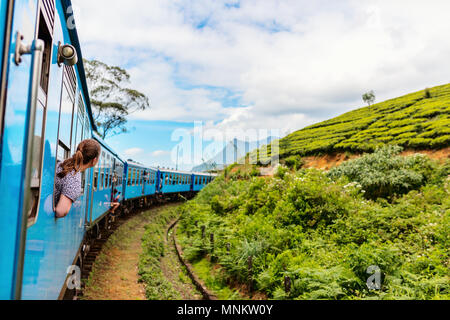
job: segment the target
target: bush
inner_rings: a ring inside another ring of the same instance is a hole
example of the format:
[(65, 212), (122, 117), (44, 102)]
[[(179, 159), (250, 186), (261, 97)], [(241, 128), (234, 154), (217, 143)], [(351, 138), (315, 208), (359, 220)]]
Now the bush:
[(284, 159), (284, 164), (289, 168), (294, 170), (298, 170), (302, 168), (305, 163), (303, 159), (299, 156), (298, 155), (294, 155)]
[(399, 155), (403, 148), (396, 146), (386, 146), (376, 150), (373, 154), (367, 154), (360, 158), (346, 162), (340, 166), (330, 170), (329, 176), (334, 179), (346, 177), (351, 181), (359, 183), (365, 192), (366, 198), (375, 200), (379, 198), (390, 199), (396, 195), (402, 195), (407, 193), (412, 190), (416, 190), (425, 184), (428, 180), (434, 167), (432, 162), (426, 156), (420, 155), (405, 157)]

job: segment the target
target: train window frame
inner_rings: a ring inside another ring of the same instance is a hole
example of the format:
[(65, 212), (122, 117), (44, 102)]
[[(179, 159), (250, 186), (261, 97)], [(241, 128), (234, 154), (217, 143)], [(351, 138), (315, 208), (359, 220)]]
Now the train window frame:
[(103, 151), (101, 155), (100, 154), (99, 167), (99, 178), (98, 189), (99, 191), (103, 190), (103, 182), (104, 178), (103, 165)]
[[(70, 158), (72, 149), (73, 135), (74, 118), (76, 98), (77, 88), (77, 79), (75, 73), (71, 67), (65, 66), (62, 73), (62, 77), (60, 99), (58, 114), (58, 118), (56, 152), (56, 160), (53, 190), (56, 190), (55, 186), (56, 184), (56, 176), (57, 172), (56, 169), (59, 163), (64, 161)], [(61, 122), (63, 111), (63, 103), (67, 103), (67, 107), (71, 106), (70, 117), (67, 116), (66, 120), (70, 120), (70, 132), (68, 136), (68, 140), (64, 141), (62, 138), (62, 122)], [(57, 204), (53, 195), (53, 211), (56, 211), (56, 206)]]

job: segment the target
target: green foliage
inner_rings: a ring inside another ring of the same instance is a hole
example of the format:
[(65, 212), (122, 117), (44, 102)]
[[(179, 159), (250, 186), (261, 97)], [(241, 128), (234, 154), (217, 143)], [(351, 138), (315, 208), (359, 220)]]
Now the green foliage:
[(295, 170), (299, 170), (305, 163), (303, 159), (299, 156), (298, 155), (295, 155), (288, 157), (285, 159), (284, 160), (285, 165), (289, 168)]
[[(292, 173), (285, 168), (274, 177), (219, 177), (199, 194), (196, 199), (185, 204), (181, 209), (182, 217), (178, 231), (183, 235), (182, 245), (192, 261), (201, 261), (206, 257), (214, 257), (220, 266), (226, 283), (253, 284), (255, 289), (274, 299), (450, 299), (450, 287), (448, 279), (450, 212), (450, 163), (439, 165), (419, 156), (399, 157), (400, 147), (386, 147), (359, 160), (347, 163), (329, 174), (311, 168)], [(378, 291), (370, 291), (365, 283), (369, 277), (367, 270), (369, 266), (378, 266), (382, 272), (382, 288)], [(371, 185), (383, 186), (383, 195), (390, 200), (372, 200), (367, 196)], [(387, 180), (385, 184), (363, 180), (369, 174)], [(284, 279), (287, 275), (292, 281), (291, 293), (284, 292)], [(208, 236), (211, 232), (216, 236), (213, 250)], [(202, 238), (201, 226), (206, 228), (206, 239)], [(248, 258), (252, 256), (252, 270), (248, 264)]]
[(176, 218), (178, 214), (176, 210), (168, 209), (163, 212), (154, 218), (152, 222), (145, 227), (145, 233), (142, 239), (143, 252), (141, 255), (139, 263), (139, 269), (140, 281), (145, 282), (146, 295), (149, 300), (173, 300), (180, 299), (179, 293), (173, 288), (171, 284), (164, 276), (161, 269), (160, 260), (164, 255), (164, 245), (165, 229), (169, 222)]
[(375, 101), (376, 97), (374, 91), (372, 91), (365, 93), (362, 97), (364, 102), (368, 104), (370, 107)]
[(127, 132), (126, 124), (128, 116), (137, 111), (144, 111), (150, 107), (149, 98), (144, 94), (136, 90), (127, 87), (130, 81), (130, 76), (127, 71), (115, 66), (110, 66), (102, 62), (94, 60), (84, 60), (84, 62), (91, 101), (94, 120), (100, 135), (104, 138)]
[(345, 176), (351, 181), (359, 183), (365, 193), (366, 198), (375, 200), (378, 198), (389, 198), (397, 195), (401, 195), (421, 187), (430, 179), (433, 169), (433, 165), (427, 156), (420, 155), (416, 155), (412, 157), (403, 157), (399, 155), (402, 150), (402, 147), (392, 146), (388, 146), (378, 149), (372, 154), (368, 154), (354, 160), (349, 161), (336, 168), (330, 169), (329, 176), (335, 179)]
[(280, 159), (287, 159), (294, 155), (306, 156), (337, 152), (349, 152), (353, 153), (372, 152), (377, 148), (386, 144), (399, 145), (405, 148), (420, 149), (437, 149), (450, 146), (450, 84), (428, 89), (429, 95), (422, 91), (349, 112), (338, 117), (306, 128), (296, 132), (280, 140)]

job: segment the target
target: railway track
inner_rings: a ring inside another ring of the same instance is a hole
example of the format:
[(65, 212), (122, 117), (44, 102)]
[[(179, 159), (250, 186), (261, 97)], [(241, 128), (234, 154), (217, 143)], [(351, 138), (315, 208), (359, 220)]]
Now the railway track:
[(159, 207), (162, 207), (179, 202), (179, 199), (167, 201), (162, 200), (151, 205), (152, 206), (146, 207), (143, 205), (139, 208), (134, 208), (133, 210), (122, 210), (123, 213), (113, 218), (111, 217), (106, 217), (107, 221), (100, 231), (98, 236), (87, 241), (87, 245), (89, 246), (89, 250), (87, 250), (87, 254), (82, 257), (81, 278), (81, 290), (67, 290), (62, 300), (78, 300), (83, 299), (83, 294), (85, 287), (97, 258), (102, 251), (105, 244), (118, 228), (134, 217), (148, 210), (155, 209)]
[[(172, 283), (175, 290), (180, 293), (180, 298), (184, 300), (189, 300), (214, 299), (214, 297), (205, 295), (205, 289), (201, 289), (203, 284), (199, 283), (189, 267), (182, 259), (179, 248), (177, 248), (175, 235), (174, 231), (178, 220), (170, 223), (165, 232), (165, 243), (167, 255), (161, 259), (161, 268), (167, 280)], [(172, 201), (155, 205), (148, 208), (143, 208), (135, 210), (129, 214), (117, 217), (115, 221), (108, 223), (108, 227), (103, 229), (100, 237), (92, 240), (88, 254), (84, 257), (81, 275), (81, 291), (66, 295), (63, 300), (73, 300), (92, 299), (89, 293), (87, 297), (84, 296), (85, 289), (97, 259), (103, 250), (110, 251), (110, 246), (104, 247), (108, 241), (118, 230), (122, 226), (128, 222), (133, 223), (131, 219), (149, 210), (157, 210), (153, 218), (157, 217), (163, 210), (171, 205), (176, 205), (180, 201)], [(179, 274), (183, 272), (186, 276), (187, 281), (181, 282)], [(192, 283), (188, 280), (192, 278)], [(96, 272), (98, 271), (96, 266)]]

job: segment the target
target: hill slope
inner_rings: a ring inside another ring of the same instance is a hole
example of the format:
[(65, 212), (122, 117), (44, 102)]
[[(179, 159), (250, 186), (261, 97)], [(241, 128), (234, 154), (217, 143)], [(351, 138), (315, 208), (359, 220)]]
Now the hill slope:
[(430, 96), (426, 97), (425, 90), (346, 113), (338, 117), (306, 128), (296, 132), (280, 140), (280, 155), (282, 159), (292, 155), (313, 155), (323, 153), (343, 152), (347, 151), (355, 153), (360, 152), (373, 151), (377, 146), (385, 144), (395, 144), (411, 149), (438, 149), (450, 146), (450, 84), (429, 88)]

